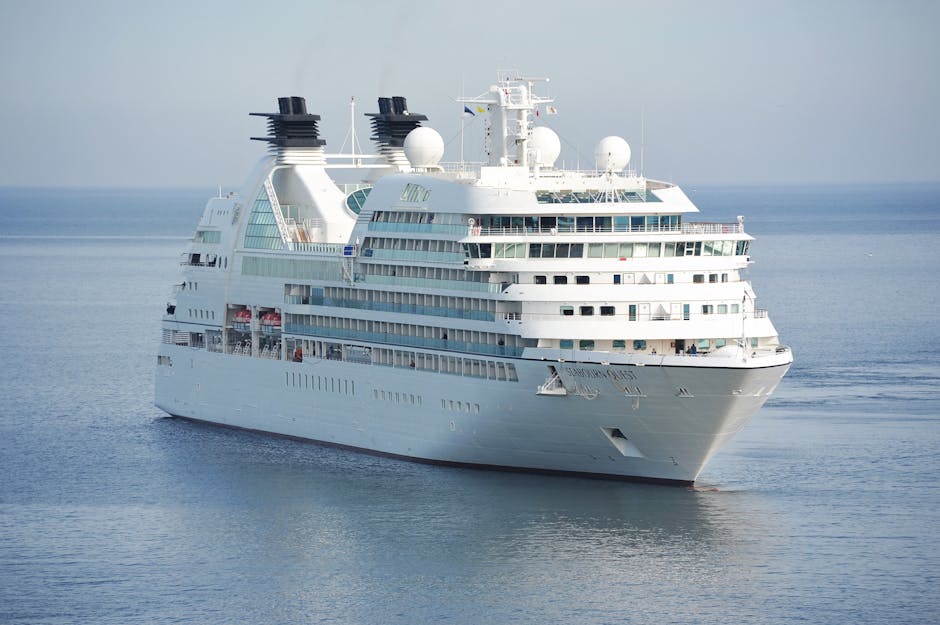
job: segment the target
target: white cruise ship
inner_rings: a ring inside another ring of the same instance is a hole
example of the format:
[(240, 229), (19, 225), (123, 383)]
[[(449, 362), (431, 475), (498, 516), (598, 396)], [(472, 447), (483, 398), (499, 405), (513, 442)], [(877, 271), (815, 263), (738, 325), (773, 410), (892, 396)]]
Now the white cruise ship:
[[(267, 114), (269, 154), (259, 162), (240, 192), (210, 199), (182, 259), (182, 278), (166, 307), (157, 361), (155, 404), (170, 415), (430, 463), (683, 484), (692, 484), (710, 458), (756, 414), (793, 361), (745, 277), (752, 237), (745, 233), (741, 216), (733, 224), (699, 221), (695, 204), (674, 184), (648, 179), (629, 168), (630, 148), (622, 137), (605, 137), (597, 143), (595, 170), (577, 171), (558, 169), (559, 136), (542, 124), (553, 100), (537, 95), (541, 80), (506, 75), (481, 96), (462, 100), (468, 114), (482, 118), (486, 163), (442, 166), (443, 140), (401, 97), (379, 98), (379, 112), (369, 114), (378, 154), (328, 154), (319, 135), (320, 116), (308, 113), (303, 97), (278, 98), (279, 112)], [(365, 171), (362, 184), (337, 184), (329, 174)]]

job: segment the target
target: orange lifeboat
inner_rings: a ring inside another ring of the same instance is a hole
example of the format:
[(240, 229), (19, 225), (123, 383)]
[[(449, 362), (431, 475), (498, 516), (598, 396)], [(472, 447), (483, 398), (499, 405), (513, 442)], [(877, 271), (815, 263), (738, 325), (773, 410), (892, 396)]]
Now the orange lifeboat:
[(261, 327), (263, 332), (267, 334), (272, 334), (280, 331), (281, 327), (281, 315), (276, 312), (270, 312), (264, 314), (261, 318)]
[(247, 309), (240, 309), (234, 314), (232, 326), (234, 330), (241, 332), (250, 332), (251, 315), (251, 311)]

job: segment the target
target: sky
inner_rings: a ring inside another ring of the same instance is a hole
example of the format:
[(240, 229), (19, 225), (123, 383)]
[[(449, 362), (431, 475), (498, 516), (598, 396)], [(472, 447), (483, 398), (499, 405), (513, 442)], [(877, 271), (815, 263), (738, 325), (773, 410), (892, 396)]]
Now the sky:
[(459, 161), (462, 133), (465, 160), (479, 160), (481, 121), (461, 119), (457, 97), (483, 94), (502, 69), (552, 78), (539, 92), (554, 99), (558, 114), (539, 118), (563, 139), (559, 166), (592, 168), (595, 143), (607, 135), (624, 136), (633, 148), (632, 166), (653, 178), (688, 184), (744, 185), (940, 181), (940, 1), (582, 0), (575, 2), (469, 0), (464, 2), (415, 0), (199, 1), (0, 0), (0, 186), (105, 187), (237, 187), (266, 148), (248, 137), (265, 135), (264, 121), (247, 113), (275, 111), (277, 96), (306, 96), (308, 110), (323, 116), (319, 126), (329, 152), (349, 151), (350, 98), (357, 100), (355, 131), (362, 147), (371, 152), (367, 112), (377, 112), (377, 96), (405, 95), (411, 111), (426, 114), (446, 142), (445, 161)]

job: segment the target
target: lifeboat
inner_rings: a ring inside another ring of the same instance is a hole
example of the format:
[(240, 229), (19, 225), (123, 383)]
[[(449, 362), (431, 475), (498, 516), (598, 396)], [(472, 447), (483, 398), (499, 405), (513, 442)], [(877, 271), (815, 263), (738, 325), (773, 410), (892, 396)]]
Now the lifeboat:
[(264, 314), (261, 318), (261, 328), (263, 333), (268, 334), (272, 334), (280, 332), (281, 328), (281, 315), (276, 312), (270, 312)]
[(243, 332), (250, 332), (251, 312), (247, 309), (242, 309), (235, 312), (233, 319), (233, 329)]

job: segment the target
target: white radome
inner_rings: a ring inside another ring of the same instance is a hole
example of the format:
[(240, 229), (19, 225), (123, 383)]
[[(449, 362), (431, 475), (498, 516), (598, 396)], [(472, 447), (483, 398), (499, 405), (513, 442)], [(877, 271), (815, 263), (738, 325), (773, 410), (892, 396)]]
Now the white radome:
[(405, 155), (412, 166), (416, 168), (437, 168), (444, 154), (444, 143), (440, 134), (432, 128), (426, 127), (417, 127), (406, 135), (403, 145)]
[(617, 136), (609, 136), (602, 139), (597, 145), (595, 152), (596, 166), (600, 171), (617, 172), (621, 171), (626, 167), (630, 160), (631, 156), (631, 150), (626, 140)]
[(553, 167), (560, 153), (561, 149), (560, 140), (557, 134), (550, 128), (543, 126), (532, 128), (529, 138), (529, 146), (535, 157), (537, 164), (542, 167)]

